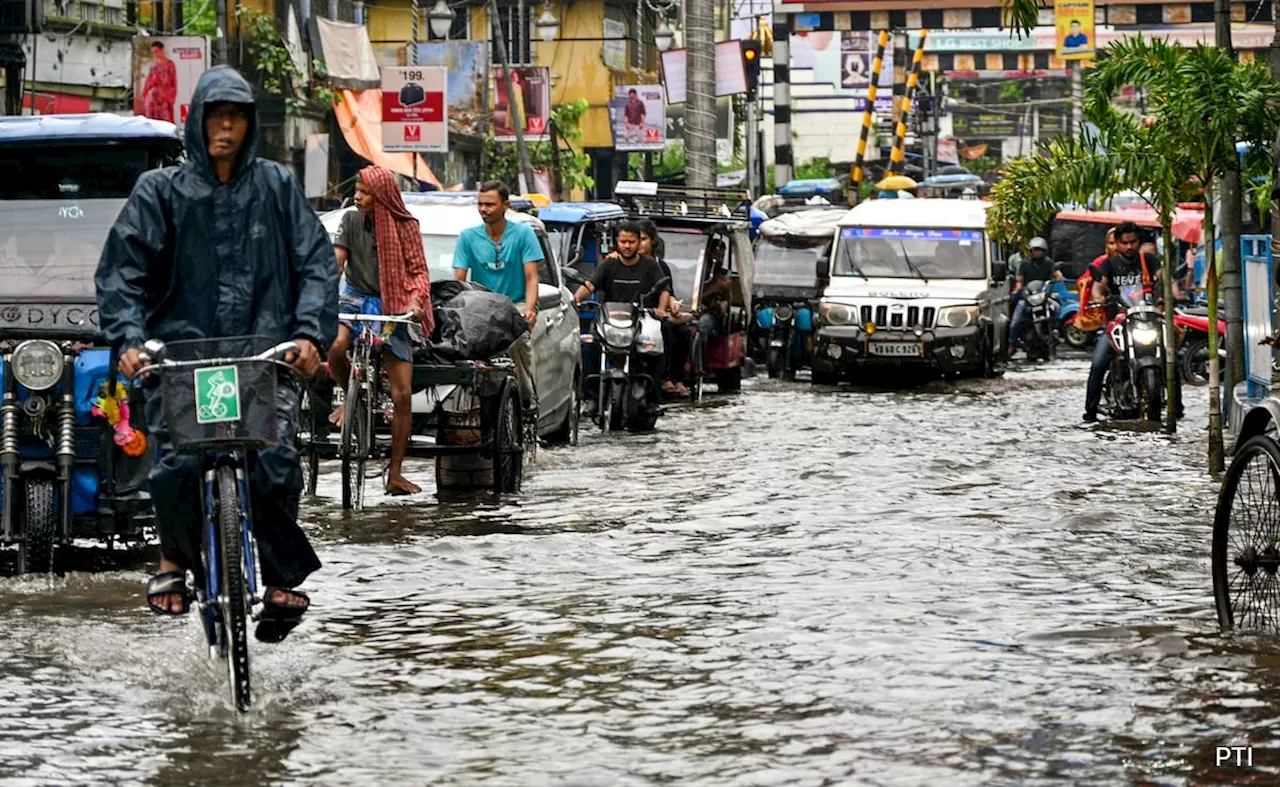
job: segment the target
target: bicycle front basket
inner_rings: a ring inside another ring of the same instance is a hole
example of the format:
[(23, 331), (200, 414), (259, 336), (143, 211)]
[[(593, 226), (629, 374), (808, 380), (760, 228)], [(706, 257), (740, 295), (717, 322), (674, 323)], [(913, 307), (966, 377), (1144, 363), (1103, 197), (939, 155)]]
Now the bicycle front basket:
[(165, 346), (164, 359), (172, 361), (209, 361), (208, 365), (168, 369), (160, 373), (164, 414), (173, 447), (182, 454), (241, 448), (252, 450), (273, 447), (277, 441), (276, 394), (277, 366), (269, 361), (233, 360), (226, 363), (218, 359), (242, 359), (270, 348), (273, 343), (260, 336), (170, 342)]

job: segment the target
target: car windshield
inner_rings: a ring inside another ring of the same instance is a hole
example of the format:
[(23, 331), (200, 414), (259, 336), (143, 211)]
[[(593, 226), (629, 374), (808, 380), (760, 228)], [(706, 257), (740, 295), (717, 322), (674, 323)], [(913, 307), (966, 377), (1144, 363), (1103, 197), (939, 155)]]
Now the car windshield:
[(755, 267), (753, 281), (754, 287), (797, 287), (812, 288), (817, 285), (816, 272), (816, 262), (831, 242), (830, 237), (813, 238), (788, 236), (762, 237), (755, 253)]
[(456, 235), (422, 234), (422, 240), (430, 277), (433, 282), (450, 279), (454, 277), (452, 266), (453, 258), (458, 238)]
[(700, 232), (685, 232), (669, 230), (662, 230), (661, 235), (666, 248), (664, 258), (671, 270), (673, 294), (678, 299), (687, 304), (691, 302), (698, 261), (707, 244), (707, 236)]
[(166, 162), (155, 146), (65, 146), (50, 144), (42, 146), (0, 147), (0, 170), (6, 174), (0, 181), (0, 276), (5, 294), (75, 300), (95, 299), (94, 274), (108, 233), (140, 174)]
[(900, 278), (985, 279), (984, 234), (981, 230), (849, 227), (842, 229), (833, 274), (840, 276), (855, 276)]

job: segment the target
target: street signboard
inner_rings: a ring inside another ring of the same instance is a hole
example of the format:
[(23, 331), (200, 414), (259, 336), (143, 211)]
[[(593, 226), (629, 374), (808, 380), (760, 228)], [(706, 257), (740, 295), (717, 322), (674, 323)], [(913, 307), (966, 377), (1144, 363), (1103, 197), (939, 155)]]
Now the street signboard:
[(511, 71), (511, 84), (516, 99), (514, 108), (508, 100), (506, 84), (501, 66), (492, 69), (494, 87), (493, 126), (493, 137), (496, 142), (516, 142), (515, 124), (523, 121), (522, 131), (527, 142), (540, 142), (549, 140), (548, 127), (551, 115), (551, 77), (549, 68), (536, 66), (512, 66)]
[(615, 150), (622, 152), (660, 152), (664, 150), (666, 141), (666, 116), (663, 89), (661, 85), (618, 85), (615, 89), (615, 98), (610, 101), (611, 125)]
[(209, 65), (209, 39), (203, 36), (136, 36), (133, 41), (134, 81), (134, 114), (183, 126), (187, 118), (195, 85)]
[(448, 152), (447, 71), (442, 67), (414, 67), (391, 67), (381, 69), (383, 149), (387, 152)]

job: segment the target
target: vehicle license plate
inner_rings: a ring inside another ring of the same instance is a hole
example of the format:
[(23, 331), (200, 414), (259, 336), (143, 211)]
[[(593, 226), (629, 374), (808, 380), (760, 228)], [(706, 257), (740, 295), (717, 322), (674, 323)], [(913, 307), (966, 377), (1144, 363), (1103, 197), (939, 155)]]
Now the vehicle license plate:
[(869, 347), (870, 354), (879, 356), (902, 357), (922, 357), (921, 347), (920, 343), (902, 342), (870, 342)]

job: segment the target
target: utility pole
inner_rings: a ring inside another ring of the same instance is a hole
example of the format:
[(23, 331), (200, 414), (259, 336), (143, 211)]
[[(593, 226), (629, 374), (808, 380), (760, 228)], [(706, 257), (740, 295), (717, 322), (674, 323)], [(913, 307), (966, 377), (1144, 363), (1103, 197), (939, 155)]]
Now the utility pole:
[[(1272, 203), (1270, 250), (1273, 268), (1272, 291), (1273, 313), (1280, 316), (1280, 270), (1275, 267), (1280, 258), (1280, 200), (1273, 196)], [(1273, 18), (1276, 30), (1270, 49), (1270, 64), (1273, 77), (1280, 81), (1280, 13), (1276, 13), (1273, 7)], [(1273, 167), (1273, 183), (1280, 183), (1280, 129), (1278, 129), (1273, 151), (1275, 159)], [(1272, 382), (1271, 391), (1280, 390), (1280, 371), (1273, 363)]]
[(746, 114), (745, 155), (747, 174), (746, 180), (750, 197), (755, 200), (763, 191), (763, 184), (758, 182), (756, 160), (760, 154), (757, 142), (757, 124), (756, 102), (750, 98), (744, 104)]
[(509, 58), (505, 37), (503, 33), (496, 0), (489, 0), (489, 12), (496, 45), (498, 49), (503, 73), (503, 81), (507, 97), (508, 119), (515, 132), (517, 148), (520, 164), (520, 171), (518, 175), (518, 189), (520, 194), (528, 194), (534, 181), (529, 155), (524, 135), (525, 118), (515, 116), (517, 103), (514, 95)]
[[(1218, 213), (1222, 236), (1222, 292), (1226, 310), (1226, 379), (1224, 413), (1227, 423), (1231, 423), (1231, 411), (1234, 404), (1234, 390), (1245, 378), (1245, 347), (1244, 343), (1241, 235), (1242, 196), (1240, 171), (1237, 160), (1221, 177), (1221, 209)], [(1229, 0), (1214, 0), (1215, 45), (1224, 50), (1234, 59), (1235, 55), (1232, 44)], [(1174, 267), (1171, 259), (1166, 266), (1170, 271)], [(1206, 243), (1214, 243), (1214, 238), (1206, 238)]]
[(1071, 81), (1071, 92), (1070, 135), (1074, 137), (1079, 135), (1082, 129), (1083, 82), (1082, 75), (1082, 60), (1069, 61)]
[(690, 0), (684, 4), (687, 18), (686, 39), (687, 65), (685, 119), (686, 186), (701, 188), (714, 188), (716, 183), (715, 118), (715, 73), (714, 0)]
[(227, 38), (229, 34), (228, 13), (227, 0), (216, 0), (215, 5), (216, 28), (215, 35), (215, 65), (227, 64)]

